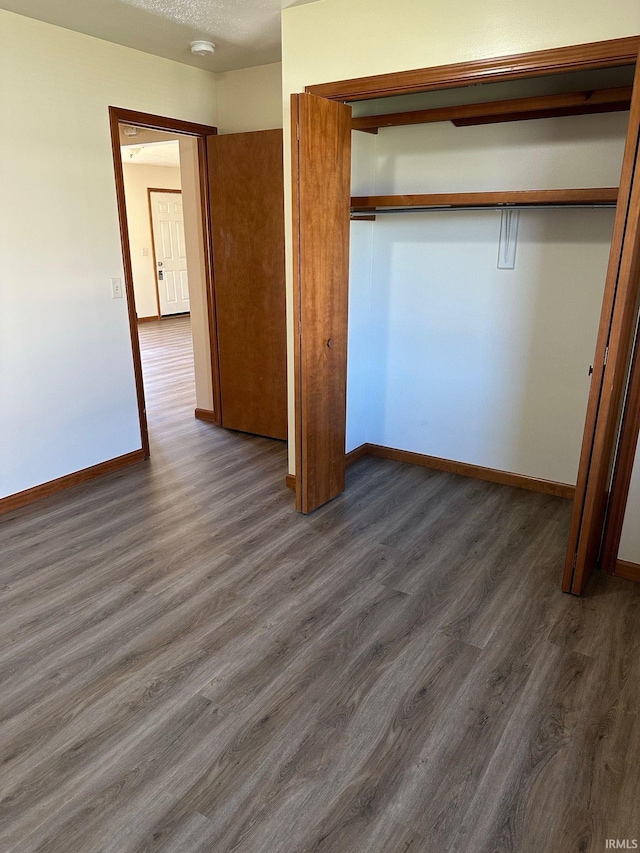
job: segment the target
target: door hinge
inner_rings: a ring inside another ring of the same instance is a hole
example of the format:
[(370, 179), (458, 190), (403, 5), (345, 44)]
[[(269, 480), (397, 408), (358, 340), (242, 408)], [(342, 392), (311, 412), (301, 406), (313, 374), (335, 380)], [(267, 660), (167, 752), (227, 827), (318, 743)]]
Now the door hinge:
[(608, 359), (609, 347), (607, 346), (605, 350), (604, 361), (603, 366), (606, 366), (607, 364)]
[(300, 138), (300, 127), (298, 123), (296, 126), (296, 138), (299, 142)]
[(572, 567), (573, 570), (575, 570), (577, 562), (577, 551), (574, 555)]

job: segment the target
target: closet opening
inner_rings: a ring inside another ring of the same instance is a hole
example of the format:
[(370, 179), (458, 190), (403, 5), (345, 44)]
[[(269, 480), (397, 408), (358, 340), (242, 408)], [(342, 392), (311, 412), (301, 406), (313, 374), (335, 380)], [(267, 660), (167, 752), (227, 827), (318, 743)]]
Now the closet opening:
[[(575, 498), (562, 589), (580, 595), (597, 561), (637, 312), (640, 185), (636, 171), (640, 133), (640, 88), (635, 77), (639, 39), (620, 40), (314, 86), (293, 98), (296, 367), (296, 488), (298, 509), (308, 513), (342, 491), (348, 456), (379, 455)], [(328, 188), (320, 211), (310, 189), (321, 180)], [(332, 176), (320, 161), (321, 153), (332, 158)], [(318, 238), (332, 233), (328, 246)], [(363, 321), (367, 298), (370, 320)]]

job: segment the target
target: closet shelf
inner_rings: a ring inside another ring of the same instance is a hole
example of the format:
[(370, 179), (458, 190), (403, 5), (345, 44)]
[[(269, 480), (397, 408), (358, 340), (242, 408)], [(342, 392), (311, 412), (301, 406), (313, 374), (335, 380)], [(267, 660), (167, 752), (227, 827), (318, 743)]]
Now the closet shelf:
[(447, 193), (351, 197), (351, 213), (354, 218), (378, 213), (391, 212), (442, 210), (524, 208), (603, 207), (615, 206), (618, 194), (618, 187), (610, 188), (592, 188), (483, 192), (461, 193)]
[(381, 128), (450, 121), (457, 127), (503, 122), (599, 113), (629, 110), (631, 101), (631, 87), (612, 88), (472, 104), (468, 104), (381, 115), (352, 118), (352, 129), (375, 133)]

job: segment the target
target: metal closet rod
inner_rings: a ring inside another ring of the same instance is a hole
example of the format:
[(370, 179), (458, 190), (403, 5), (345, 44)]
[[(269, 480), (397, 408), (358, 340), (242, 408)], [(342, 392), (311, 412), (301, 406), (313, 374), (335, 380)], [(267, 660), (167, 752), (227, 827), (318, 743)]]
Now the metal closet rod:
[(455, 206), (450, 205), (436, 206), (419, 206), (390, 208), (356, 209), (351, 211), (351, 217), (376, 216), (383, 214), (414, 213), (453, 211), (497, 211), (512, 210), (517, 211), (528, 210), (599, 209), (616, 209), (616, 202), (602, 202), (587, 204), (516, 204), (502, 203), (498, 204)]

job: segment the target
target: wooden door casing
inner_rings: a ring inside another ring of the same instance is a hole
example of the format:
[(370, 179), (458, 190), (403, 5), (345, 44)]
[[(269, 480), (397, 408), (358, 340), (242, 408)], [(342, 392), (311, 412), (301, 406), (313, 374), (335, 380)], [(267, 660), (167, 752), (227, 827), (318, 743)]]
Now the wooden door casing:
[(221, 425), (226, 428), (282, 439), (287, 437), (286, 332), (283, 147), (281, 129), (209, 137), (207, 141), (211, 228), (219, 370)]
[(209, 222), (208, 195), (206, 191), (206, 138), (217, 133), (216, 127), (110, 106), (108, 111), (118, 217), (127, 307), (142, 448), (145, 458), (149, 457), (150, 449), (141, 358), (138, 334), (138, 320), (135, 308), (135, 298), (124, 181), (120, 136), (120, 124), (124, 123), (138, 127), (183, 134), (197, 139), (201, 197), (201, 222), (204, 243), (207, 248), (204, 253), (205, 276), (208, 283), (206, 290), (207, 313), (210, 319), (209, 328), (214, 394), (214, 420), (218, 422), (217, 359), (217, 349), (215, 341), (214, 307), (212, 303), (212, 271), (208, 244)]
[(340, 494), (345, 487), (346, 378), (351, 176), (351, 110), (349, 106), (306, 94), (293, 94), (292, 99), (292, 146), (294, 241), (294, 282), (296, 466), (296, 504), (299, 511), (308, 513)]

